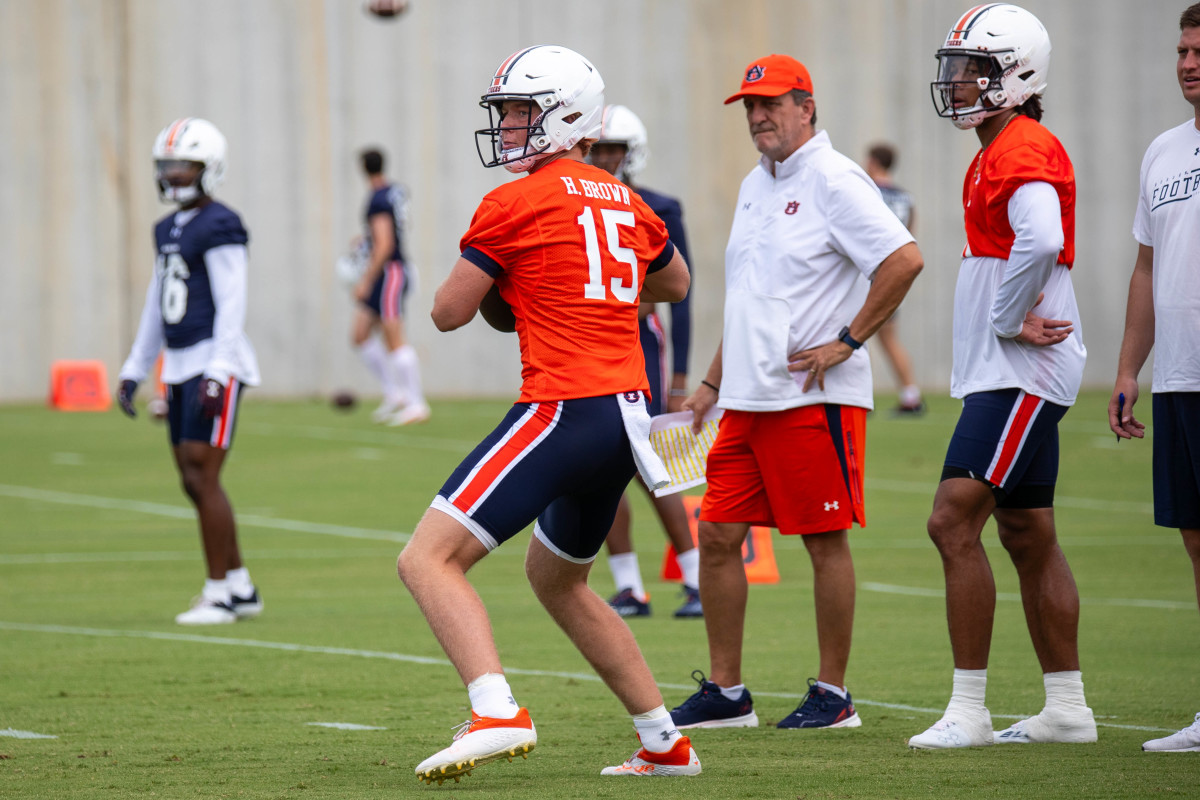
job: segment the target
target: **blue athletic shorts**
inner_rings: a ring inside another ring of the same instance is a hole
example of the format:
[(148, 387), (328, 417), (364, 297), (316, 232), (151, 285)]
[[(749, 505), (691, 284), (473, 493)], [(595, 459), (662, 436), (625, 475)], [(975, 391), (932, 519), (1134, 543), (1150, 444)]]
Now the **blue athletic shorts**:
[[(461, 522), (490, 550), (511, 538), (536, 519), (535, 535), (562, 558), (578, 563), (592, 562), (608, 535), (620, 497), (636, 470), (617, 397), (604, 396), (553, 402), (516, 403), (502, 421), (454, 471), (431, 505)], [(632, 401), (645, 403), (644, 392), (627, 393)]]
[(661, 321), (656, 312), (639, 320), (639, 332), (640, 342), (644, 356), (646, 371), (651, 393), (649, 412), (652, 417), (666, 412), (669, 385), (664, 368), (665, 358), (665, 336)]
[(1200, 529), (1200, 392), (1154, 393), (1152, 402), (1153, 422), (1153, 483), (1155, 524), (1169, 528)]
[(392, 261), (385, 264), (383, 271), (377, 279), (371, 293), (365, 305), (383, 320), (388, 320), (403, 317), (403, 303), (409, 288), (407, 268), (401, 261)]
[(167, 384), (168, 420), (170, 439), (173, 446), (178, 446), (182, 440), (200, 441), (227, 450), (231, 447), (243, 385), (233, 377), (226, 387), (223, 410), (219, 416), (208, 420), (203, 416), (200, 394), (200, 386), (203, 376), (198, 375), (180, 384)]
[(1067, 411), (1067, 407), (1054, 404), (1014, 388), (970, 394), (963, 400), (963, 408), (946, 455), (942, 478), (969, 477), (992, 485), (998, 508), (1052, 508), (1058, 471), (1059, 451), (1057, 425)]

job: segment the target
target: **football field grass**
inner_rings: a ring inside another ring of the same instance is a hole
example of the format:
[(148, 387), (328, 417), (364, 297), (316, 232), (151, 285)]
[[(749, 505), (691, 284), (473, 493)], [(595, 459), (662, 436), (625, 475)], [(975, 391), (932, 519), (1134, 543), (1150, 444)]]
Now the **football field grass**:
[[(763, 727), (693, 732), (704, 774), (667, 781), (599, 777), (600, 768), (623, 761), (637, 746), (628, 716), (535, 601), (522, 572), (527, 531), (485, 559), (471, 574), (490, 612), (511, 685), (538, 725), (538, 747), (527, 759), (489, 764), (457, 784), (425, 786), (413, 774), (415, 763), (449, 743), (453, 727), (469, 716), (465, 691), (394, 572), (395, 556), (445, 477), (508, 407), (501, 401), (437, 401), (429, 423), (404, 430), (371, 426), (368, 407), (341, 414), (322, 402), (272, 402), (248, 395), (223, 480), (239, 518), (243, 554), (267, 607), (260, 618), (226, 626), (190, 629), (174, 625), (205, 577), (194, 517), (179, 487), (161, 424), (118, 414), (67, 414), (29, 405), (0, 409), (0, 798), (388, 798), (449, 793), (491, 798), (1037, 798), (1200, 797), (1200, 754), (1142, 754), (1140, 742), (1182, 728), (1200, 708), (1200, 622), (1191, 572), (1178, 532), (1152, 526), (1149, 440), (1117, 444), (1105, 421), (1106, 393), (1086, 392), (1062, 424), (1057, 528), (1082, 597), (1080, 647), (1087, 697), (1100, 725), (1098, 744), (1005, 746), (951, 752), (909, 751), (905, 740), (935, 722), (949, 697), (951, 670), (940, 560), (924, 529), (958, 403), (936, 396), (922, 419), (892, 419), (886, 397), (868, 423), (867, 527), (851, 534), (859, 586), (854, 644), (847, 680), (864, 724), (858, 729), (797, 732), (772, 727), (795, 706), (817, 668), (810, 564), (800, 541), (773, 537), (781, 582), (751, 586), (744, 673)], [(657, 579), (665, 540), (643, 494), (634, 497), (635, 537), (655, 614), (630, 623), (671, 708), (693, 692), (692, 669), (708, 670), (703, 622), (672, 619), (679, 586)], [(1045, 694), (1024, 621), (1014, 572), (990, 525), (985, 537), (999, 592), (987, 698), (997, 728), (1039, 711)], [(613, 586), (602, 556), (591, 582), (605, 596)]]

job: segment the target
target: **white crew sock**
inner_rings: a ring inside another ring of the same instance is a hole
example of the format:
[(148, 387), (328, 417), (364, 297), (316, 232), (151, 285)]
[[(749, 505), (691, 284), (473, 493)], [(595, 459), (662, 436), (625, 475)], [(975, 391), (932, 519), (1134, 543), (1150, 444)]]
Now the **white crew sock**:
[(518, 714), (519, 707), (512, 695), (512, 691), (504, 675), (495, 673), (486, 673), (472, 681), (467, 687), (472, 710), (480, 716), (505, 719), (512, 719)]
[(1080, 671), (1061, 671), (1063, 672), (1045, 673), (1043, 676), (1046, 694), (1046, 709), (1055, 708), (1062, 710), (1076, 711), (1087, 707), (1084, 692), (1084, 688)]
[(669, 751), (682, 736), (676, 727), (671, 717), (663, 704), (651, 711), (633, 716), (634, 727), (638, 734), (645, 749), (651, 752), (661, 753)]
[(250, 579), (248, 569), (243, 567), (227, 571), (225, 578), (231, 594), (243, 598), (248, 598), (254, 593), (255, 589), (254, 585)]
[(683, 553), (677, 555), (677, 562), (680, 568), (685, 586), (698, 590), (699, 582), (699, 570), (700, 552), (697, 546)]
[(848, 693), (845, 687), (838, 687), (823, 681), (817, 681), (816, 686), (821, 688), (838, 696), (842, 699), (846, 699)]
[(403, 398), (393, 367), (389, 364), (388, 354), (383, 342), (377, 336), (370, 336), (358, 349), (359, 354), (371, 373), (380, 381), (385, 401), (395, 402)]
[(953, 684), (952, 695), (947, 707), (945, 716), (949, 716), (954, 712), (973, 714), (986, 710), (984, 703), (986, 690), (987, 670), (967, 670), (955, 668), (953, 676)]
[(202, 592), (202, 597), (206, 600), (213, 602), (223, 603), (229, 605), (231, 601), (231, 597), (228, 582), (224, 579), (215, 580), (213, 579), (206, 579)]
[(915, 406), (920, 404), (922, 396), (920, 388), (915, 385), (907, 385), (902, 388), (899, 393), (899, 400), (902, 405), (909, 406)]
[(740, 700), (745, 689), (745, 684), (738, 684), (731, 687), (718, 687), (725, 698), (734, 702)]
[(636, 552), (608, 556), (608, 562), (618, 591), (625, 589), (631, 589), (635, 597), (640, 601), (645, 602), (647, 598), (641, 575)]
[(425, 400), (423, 393), (418, 358), (415, 349), (410, 344), (405, 344), (390, 353), (390, 359), (408, 403), (412, 405), (425, 405)]

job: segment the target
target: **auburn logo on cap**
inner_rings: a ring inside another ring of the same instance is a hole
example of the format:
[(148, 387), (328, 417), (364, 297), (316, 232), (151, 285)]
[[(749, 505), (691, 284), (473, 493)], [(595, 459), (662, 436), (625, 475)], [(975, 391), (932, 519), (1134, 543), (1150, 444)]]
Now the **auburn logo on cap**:
[(750, 83), (756, 82), (762, 79), (765, 75), (765, 71), (760, 65), (753, 65), (748, 70), (745, 77), (745, 82)]

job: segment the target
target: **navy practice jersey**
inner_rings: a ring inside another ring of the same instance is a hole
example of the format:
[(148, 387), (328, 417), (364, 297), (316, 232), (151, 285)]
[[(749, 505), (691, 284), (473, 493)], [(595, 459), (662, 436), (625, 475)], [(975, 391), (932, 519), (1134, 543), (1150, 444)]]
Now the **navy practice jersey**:
[[(676, 199), (638, 186), (635, 191), (650, 208), (665, 224), (671, 241), (687, 263), (691, 272), (691, 266), (683, 223), (681, 203)], [(682, 300), (670, 305), (671, 315), (671, 333), (673, 372), (686, 374), (690, 344), (690, 307), (691, 291)]]
[[(155, 268), (161, 279), (160, 304), (167, 348), (182, 349), (213, 337), (215, 310), (211, 283), (204, 257), (208, 250), (225, 245), (247, 245), (248, 234), (236, 212), (215, 201), (202, 207), (191, 217), (187, 211), (173, 213), (157, 222), (154, 229), (157, 256)], [(185, 221), (182, 225), (175, 224), (181, 216)]]
[(366, 240), (369, 247), (372, 243), (370, 218), (375, 215), (383, 213), (388, 215), (392, 221), (395, 247), (388, 261), (404, 261), (403, 234), (404, 224), (407, 214), (407, 196), (401, 187), (389, 184), (375, 191), (370, 195), (365, 213), (366, 227)]

